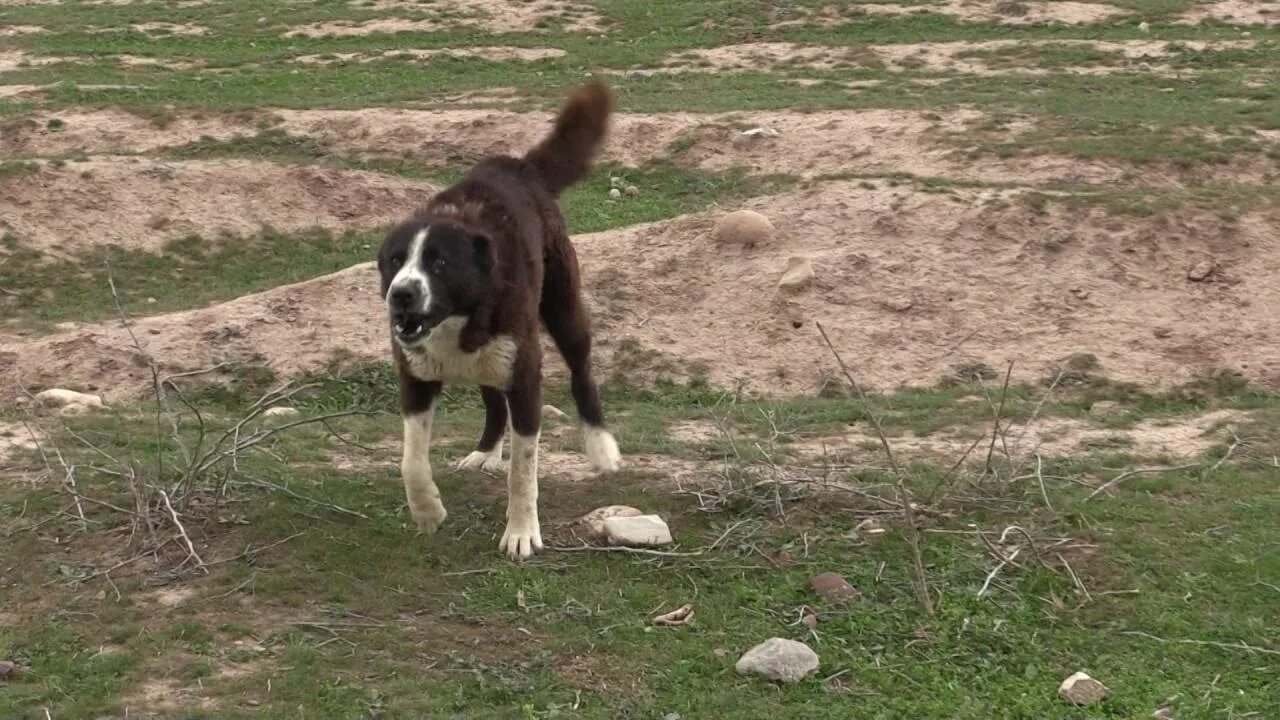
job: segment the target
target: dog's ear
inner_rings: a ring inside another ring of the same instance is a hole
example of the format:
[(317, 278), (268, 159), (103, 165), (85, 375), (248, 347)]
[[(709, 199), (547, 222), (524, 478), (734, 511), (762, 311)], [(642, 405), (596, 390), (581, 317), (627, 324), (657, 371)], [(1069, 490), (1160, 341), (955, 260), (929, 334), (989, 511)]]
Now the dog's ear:
[(496, 255), (493, 242), (488, 236), (481, 234), (477, 234), (472, 236), (474, 259), (477, 267), (483, 272), (488, 273), (492, 271), (496, 265)]

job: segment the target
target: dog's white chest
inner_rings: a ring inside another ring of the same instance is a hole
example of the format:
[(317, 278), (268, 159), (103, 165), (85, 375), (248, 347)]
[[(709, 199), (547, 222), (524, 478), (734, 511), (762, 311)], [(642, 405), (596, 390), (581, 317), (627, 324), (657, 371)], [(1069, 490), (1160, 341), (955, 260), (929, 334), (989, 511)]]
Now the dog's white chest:
[(510, 383), (516, 351), (516, 342), (508, 335), (497, 336), (473, 353), (465, 353), (460, 350), (458, 342), (459, 335), (466, 322), (466, 317), (450, 317), (443, 321), (417, 347), (403, 349), (410, 374), (421, 380), (483, 385), (505, 389)]

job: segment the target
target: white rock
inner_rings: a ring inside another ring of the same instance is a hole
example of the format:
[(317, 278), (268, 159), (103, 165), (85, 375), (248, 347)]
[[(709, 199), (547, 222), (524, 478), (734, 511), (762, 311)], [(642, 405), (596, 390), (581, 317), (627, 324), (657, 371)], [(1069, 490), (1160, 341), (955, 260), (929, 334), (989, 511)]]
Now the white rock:
[(610, 190), (609, 195), (610, 199), (617, 200), (622, 197), (622, 192), (620, 189), (615, 187)]
[(640, 510), (630, 506), (612, 505), (595, 509), (579, 518), (575, 522), (580, 528), (584, 534), (593, 539), (601, 540), (606, 539), (605, 522), (608, 518), (619, 517), (638, 517), (645, 514)]
[(670, 544), (672, 540), (669, 528), (663, 519), (656, 515), (640, 515), (630, 517), (622, 516), (606, 517), (603, 521), (603, 530), (608, 544), (618, 546), (654, 546)]
[(1150, 33), (1150, 25), (1147, 21), (1139, 22), (1138, 29), (1139, 31), (1145, 33)]
[(765, 641), (745, 653), (737, 662), (735, 668), (739, 674), (755, 674), (769, 679), (786, 683), (794, 683), (817, 671), (820, 665), (819, 656), (805, 644), (797, 641), (776, 637)]
[(638, 187), (633, 185), (628, 185), (624, 190), (626, 195), (634, 197), (639, 195), (640, 191)]
[(66, 389), (55, 388), (42, 391), (34, 396), (36, 403), (44, 407), (59, 408), (65, 413), (75, 413), (104, 408), (103, 398), (97, 395), (82, 393)]
[(1077, 672), (1064, 680), (1057, 693), (1061, 699), (1071, 704), (1081, 706), (1089, 706), (1094, 705), (1106, 699), (1110, 693), (1109, 689), (1104, 685), (1083, 672)]
[(285, 420), (298, 417), (300, 413), (296, 408), (284, 406), (276, 406), (267, 409), (262, 414), (263, 419), (280, 420)]
[(775, 137), (780, 135), (780, 133), (777, 129), (761, 126), (742, 131), (741, 135), (749, 137)]
[(811, 261), (804, 257), (793, 256), (788, 259), (786, 268), (778, 283), (779, 289), (790, 292), (797, 292), (809, 286), (815, 277), (814, 269)]

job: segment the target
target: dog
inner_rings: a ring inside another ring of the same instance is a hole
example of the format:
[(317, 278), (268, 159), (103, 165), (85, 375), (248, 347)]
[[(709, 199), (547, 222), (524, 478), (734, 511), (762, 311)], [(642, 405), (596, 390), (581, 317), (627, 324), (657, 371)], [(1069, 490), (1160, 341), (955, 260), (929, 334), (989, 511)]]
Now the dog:
[(604, 474), (620, 468), (619, 449), (605, 422), (596, 382), (591, 373), (592, 326), (581, 296), (579, 264), (556, 198), (588, 173), (605, 138), (613, 101), (605, 84), (592, 81), (574, 90), (561, 110), (549, 135), (523, 157), (497, 156), (479, 161), (462, 180), (435, 195), (426, 206), (385, 235), (377, 261), (391, 334), (394, 362), (399, 378), (404, 437), (401, 469), (409, 512), (422, 530), (431, 535), (448, 516), (432, 476), (429, 453), (434, 408), (444, 383), (477, 384), (487, 413), (476, 449), (460, 462), (460, 468), (498, 471), (502, 466), (502, 438), (509, 423), (512, 438), (508, 475), (507, 525), (498, 547), (512, 559), (526, 559), (543, 548), (537, 508), (542, 366), (539, 321), (544, 325), (569, 368), (572, 394), (583, 426), (586, 453), (593, 466)]

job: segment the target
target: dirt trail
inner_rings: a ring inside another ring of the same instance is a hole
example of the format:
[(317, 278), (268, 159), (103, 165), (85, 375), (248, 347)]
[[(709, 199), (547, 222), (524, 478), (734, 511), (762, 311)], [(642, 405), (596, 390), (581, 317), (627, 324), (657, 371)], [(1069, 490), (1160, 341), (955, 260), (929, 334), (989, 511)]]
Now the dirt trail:
[(400, 219), (427, 198), (434, 188), (424, 183), (371, 173), (238, 160), (161, 162), (139, 158), (101, 158), (59, 166), (44, 165), (36, 172), (0, 176), (0, 207), (14, 209), (0, 217), (0, 230), (12, 231), (24, 245), (55, 253), (111, 244), (134, 249), (157, 250), (171, 240), (195, 234), (208, 238), (223, 234), (250, 235), (268, 227), (286, 231), (317, 227), (340, 229), (377, 226)]
[[(1100, 211), (1034, 210), (993, 190), (938, 194), (838, 181), (746, 204), (770, 216), (780, 231), (777, 246), (750, 250), (716, 247), (709, 238), (713, 215), (698, 215), (576, 238), (599, 334), (601, 375), (616, 369), (644, 376), (663, 369), (678, 374), (703, 366), (714, 383), (773, 394), (812, 393), (834, 370), (813, 323), (821, 320), (860, 380), (881, 389), (902, 384), (931, 384), (964, 362), (998, 366), (1015, 359), (1015, 377), (1032, 380), (1052, 373), (1057, 362), (1074, 353), (1094, 353), (1108, 377), (1157, 386), (1188, 380), (1197, 374), (1229, 366), (1270, 387), (1280, 387), (1280, 287), (1271, 281), (1280, 271), (1277, 213), (1248, 215), (1233, 223), (1208, 214), (1183, 213), (1163, 219), (1112, 218)], [(213, 307), (137, 320), (137, 330), (154, 356), (171, 372), (202, 368), (222, 358), (264, 362), (284, 375), (323, 368), (337, 352), (354, 359), (386, 359), (386, 346), (373, 269), (363, 265), (315, 280), (247, 296)], [(0, 389), (57, 384), (103, 391), (117, 399), (143, 393), (149, 380), (117, 323), (104, 323), (30, 341), (0, 338)], [(779, 293), (776, 283), (791, 256), (809, 257), (817, 272), (810, 288), (792, 294)], [(1201, 283), (1188, 279), (1188, 269), (1211, 257), (1215, 270)]]

